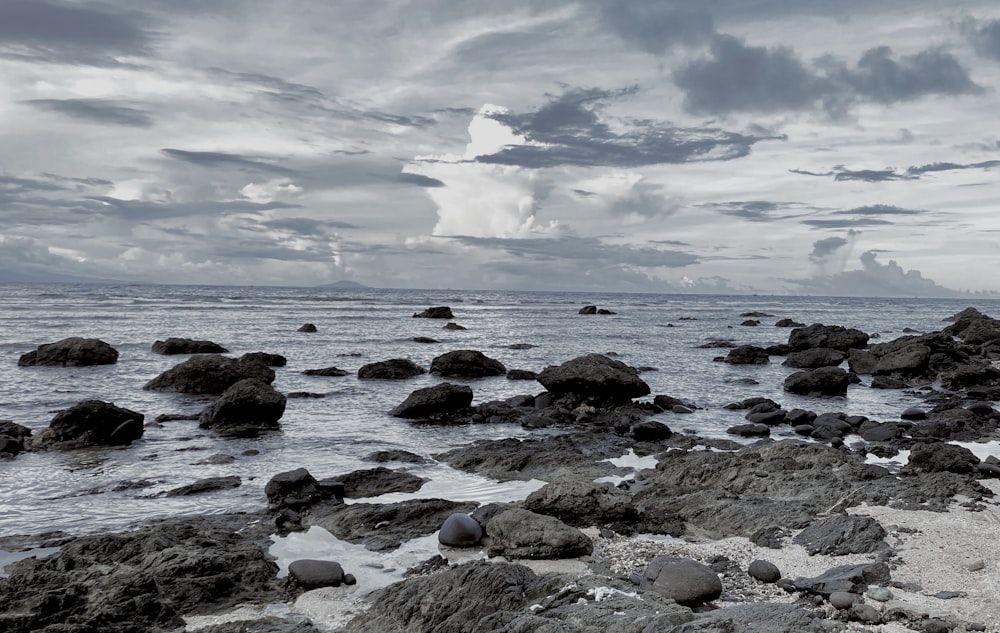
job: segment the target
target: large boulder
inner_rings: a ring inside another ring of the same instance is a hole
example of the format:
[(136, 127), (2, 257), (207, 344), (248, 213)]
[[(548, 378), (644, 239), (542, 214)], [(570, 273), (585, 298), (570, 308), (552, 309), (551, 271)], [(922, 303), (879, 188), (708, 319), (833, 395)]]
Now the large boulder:
[(943, 330), (945, 334), (962, 339), (966, 343), (976, 345), (1000, 341), (1000, 321), (980, 312), (970, 306), (949, 319), (954, 322)]
[(161, 374), (147, 383), (143, 388), (147, 390), (200, 394), (220, 394), (240, 380), (251, 379), (271, 383), (275, 377), (274, 371), (262, 363), (252, 358), (243, 357), (236, 359), (219, 355), (195, 355)]
[(448, 319), (455, 318), (449, 306), (438, 306), (428, 308), (422, 312), (413, 314), (413, 318), (425, 318)]
[(863, 348), (867, 346), (869, 339), (869, 334), (856, 329), (833, 325), (813, 324), (806, 327), (793, 329), (789, 336), (788, 344), (792, 351), (799, 351), (815, 348), (829, 348), (845, 352), (854, 348)]
[(446, 519), (438, 533), (439, 543), (444, 546), (460, 548), (478, 546), (483, 536), (483, 530), (479, 522), (466, 513), (453, 513)]
[(201, 413), (199, 417), (199, 427), (216, 430), (220, 434), (243, 437), (256, 435), (263, 431), (278, 429), (286, 404), (286, 397), (275, 390), (266, 382), (255, 379), (245, 379), (235, 383)]
[(789, 367), (806, 369), (839, 365), (845, 360), (845, 354), (841, 351), (828, 348), (813, 348), (813, 349), (791, 352), (782, 364)]
[(265, 487), (265, 494), (272, 510), (281, 510), (286, 508), (299, 509), (326, 500), (337, 500), (343, 498), (343, 487), (338, 483), (318, 481), (304, 468), (299, 468), (294, 470), (282, 472), (275, 475), (269, 480)]
[(410, 378), (427, 373), (427, 371), (409, 359), (390, 359), (367, 364), (358, 369), (358, 379), (365, 379), (397, 380)]
[(378, 504), (359, 502), (347, 504), (322, 504), (311, 509), (308, 522), (326, 529), (340, 540), (362, 544), (371, 551), (386, 551), (396, 549), (406, 541), (436, 533), (449, 516), (456, 513), (470, 513), (476, 508), (475, 503), (433, 499), (411, 499), (394, 503)]
[(505, 375), (507, 370), (505, 366), (498, 360), (488, 357), (481, 352), (473, 350), (456, 350), (437, 356), (432, 360), (430, 368), (431, 373), (451, 378), (462, 378), (466, 379)]
[(623, 403), (650, 394), (650, 388), (640, 377), (636, 369), (621, 362), (600, 354), (588, 354), (568, 361), (560, 365), (547, 367), (538, 375), (537, 380), (550, 392), (558, 396), (567, 395), (581, 401), (590, 401), (604, 403)]
[(395, 492), (414, 492), (420, 489), (427, 480), (402, 470), (394, 470), (383, 467), (377, 467), (373, 469), (358, 470), (332, 478), (343, 483), (343, 496), (347, 498), (357, 498), (372, 497)]
[(77, 448), (91, 446), (116, 446), (127, 445), (142, 436), (144, 415), (140, 413), (98, 400), (86, 400), (70, 408), (59, 412), (51, 420), (48, 428), (41, 432), (32, 442), (34, 448)]
[(452, 416), (462, 412), (470, 407), (473, 397), (472, 389), (468, 386), (449, 383), (442, 383), (434, 386), (415, 390), (400, 404), (393, 409), (389, 414), (395, 417), (411, 419), (428, 419)]
[(50, 366), (73, 367), (112, 364), (117, 362), (119, 354), (111, 345), (99, 339), (93, 338), (71, 337), (56, 342), (40, 345), (35, 351), (29, 352), (21, 356), (18, 361), (18, 366)]
[[(524, 502), (524, 507), (530, 511), (555, 517), (568, 524), (578, 527), (603, 526), (626, 527), (637, 518), (637, 512), (631, 502), (631, 496), (627, 493), (612, 487), (591, 482), (570, 480), (549, 483), (529, 495)], [(627, 530), (615, 530), (621, 532)]]
[(845, 515), (834, 515), (816, 521), (793, 538), (793, 542), (803, 546), (810, 555), (818, 554), (836, 556), (852, 554), (872, 553), (888, 547), (884, 540), (887, 534), (884, 528), (872, 517)]
[(23, 451), (28, 443), (32, 435), (32, 430), (25, 426), (9, 420), (0, 420), (0, 458), (7, 457), (12, 457)]
[(642, 586), (678, 603), (687, 606), (696, 606), (716, 599), (721, 595), (723, 587), (720, 577), (708, 567), (694, 560), (666, 555), (660, 555), (651, 560), (642, 574)]
[(797, 372), (788, 376), (784, 382), (784, 390), (794, 394), (814, 396), (845, 396), (850, 381), (848, 373), (839, 367), (822, 367), (814, 369)]
[(748, 365), (760, 365), (769, 363), (769, 354), (765, 349), (758, 346), (750, 345), (742, 345), (730, 350), (725, 358), (725, 362), (732, 364)]
[(218, 344), (208, 340), (198, 340), (187, 338), (182, 338), (172, 337), (165, 340), (157, 340), (152, 345), (152, 352), (163, 355), (200, 354), (218, 354), (227, 353), (229, 350)]
[(968, 448), (944, 442), (917, 442), (912, 446), (909, 461), (902, 471), (906, 473), (937, 472), (971, 473), (975, 471), (980, 461)]
[(486, 532), (491, 538), (490, 555), (502, 555), (509, 558), (542, 559), (554, 559), (571, 558), (591, 554), (593, 550), (593, 542), (585, 534), (554, 517), (535, 513), (522, 508), (510, 508), (491, 518), (486, 526)]

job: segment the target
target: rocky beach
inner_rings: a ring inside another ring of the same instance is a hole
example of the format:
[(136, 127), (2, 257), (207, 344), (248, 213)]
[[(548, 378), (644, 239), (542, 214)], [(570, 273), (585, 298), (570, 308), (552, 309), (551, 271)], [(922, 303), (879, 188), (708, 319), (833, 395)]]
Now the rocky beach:
[[(489, 350), (439, 345), (428, 364), (408, 358), (371, 358), (351, 372), (336, 366), (308, 368), (312, 376), (353, 379), (409, 392), (380, 414), (417, 433), (473, 428), (509, 429), (436, 451), (399, 448), (367, 452), (361, 469), (321, 472), (305, 459), (294, 468), (269, 473), (255, 507), (140, 520), (129, 529), (75, 535), (62, 530), (0, 534), (0, 630), (23, 632), (240, 631), (579, 633), (875, 631), (1000, 631), (998, 511), (1000, 401), (1000, 320), (972, 307), (938, 317), (941, 329), (879, 335), (834, 323), (805, 323), (763, 311), (740, 312), (734, 326), (701, 345), (713, 364), (749, 371), (777, 364), (789, 368), (777, 384), (745, 383), (754, 395), (713, 406), (687, 392), (657, 393), (646, 380), (656, 370), (604, 349), (592, 349), (543, 367), (511, 367)], [(18, 464), (33, 455), (92, 450), (124, 451), (148, 441), (149, 429), (177, 423), (235, 445), (285, 433), (287, 409), (327, 393), (276, 389), (276, 373), (294, 361), (281, 349), (235, 354), (212, 340), (171, 338), (147, 342), (151, 353), (172, 359), (170, 367), (145, 379), (144, 392), (182, 394), (198, 407), (150, 418), (128, 407), (91, 397), (53, 413), (46, 428), (31, 428), (14, 420), (0, 421), (0, 451), (8, 478), (18, 478)], [(121, 362), (124, 353), (99, 338), (73, 336), (20, 351), (17, 371), (83, 372)], [(423, 473), (432, 464), (517, 490), (503, 501), (451, 497)], [(158, 493), (161, 498), (208, 498), (243, 485), (236, 457), (219, 454), (208, 459), (232, 465), (228, 475), (202, 477)], [(910, 403), (891, 416), (847, 408), (866, 390), (891, 390)], [(412, 324), (476, 328), (471, 317), (458, 324), (449, 306), (395, 316), (403, 331)], [(481, 398), (479, 388), (487, 380), (507, 380), (520, 394), (499, 399)], [(596, 306), (574, 307), (572, 317), (592, 323), (624, 312)], [(700, 416), (734, 420), (723, 433), (702, 434), (690, 421)], [(779, 333), (782, 341), (764, 346), (738, 334), (765, 327)], [(413, 328), (410, 344), (430, 347), (425, 329)], [(318, 329), (313, 323), (296, 323), (303, 337)], [(342, 549), (326, 550), (316, 538), (324, 538)], [(379, 554), (381, 563), (365, 562), (364, 552)]]

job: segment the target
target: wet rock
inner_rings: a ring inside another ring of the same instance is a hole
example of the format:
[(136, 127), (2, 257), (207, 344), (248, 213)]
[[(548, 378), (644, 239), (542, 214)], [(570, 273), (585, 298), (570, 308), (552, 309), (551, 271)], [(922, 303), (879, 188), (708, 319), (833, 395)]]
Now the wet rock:
[(919, 442), (912, 445), (909, 461), (902, 471), (908, 473), (946, 472), (961, 473), (974, 473), (980, 461), (978, 457), (967, 448), (953, 444), (942, 442)]
[(774, 323), (775, 327), (805, 327), (807, 324), (796, 322), (795, 320), (788, 318), (783, 318)]
[(442, 329), (457, 331), (462, 331), (467, 330), (467, 328), (457, 323), (453, 322), (448, 322)]
[(831, 568), (819, 576), (806, 578), (800, 577), (793, 580), (792, 585), (796, 590), (824, 596), (828, 596), (835, 592), (844, 592), (861, 595), (871, 585), (887, 585), (890, 580), (890, 571), (888, 565), (880, 562), (876, 563), (849, 564)]
[(909, 407), (900, 414), (900, 419), (905, 420), (924, 420), (928, 418), (927, 413), (925, 410), (915, 407)]
[(457, 502), (440, 499), (415, 499), (389, 504), (354, 503), (348, 504), (320, 504), (312, 508), (307, 518), (310, 525), (319, 525), (340, 539), (353, 543), (361, 543), (368, 549), (375, 551), (384, 551), (396, 549), (405, 541), (435, 533), (449, 516), (455, 513), (468, 513), (475, 509), (475, 503)]
[(745, 424), (735, 425), (726, 429), (726, 433), (743, 437), (766, 437), (770, 435), (770, 427), (765, 424), (752, 424)]
[(75, 367), (113, 364), (117, 362), (119, 354), (117, 350), (107, 343), (99, 339), (93, 338), (70, 337), (53, 343), (43, 344), (36, 349), (21, 356), (18, 361), (18, 365), (23, 367), (34, 366), (48, 366)]
[(540, 479), (553, 480), (564, 478), (586, 478), (591, 479), (615, 473), (616, 469), (612, 464), (602, 460), (619, 457), (627, 450), (618, 435), (590, 432), (578, 434), (566, 434), (553, 437), (520, 439), (510, 438), (495, 440), (481, 440), (434, 456), (435, 458), (463, 471), (477, 473), (500, 481)]
[(509, 369), (506, 374), (507, 379), (512, 380), (537, 380), (537, 373), (532, 371), (519, 369)]
[(358, 369), (358, 379), (399, 380), (411, 378), (427, 373), (427, 370), (408, 359), (400, 359), (396, 358), (367, 364)]
[(723, 587), (718, 575), (707, 566), (690, 559), (661, 555), (651, 560), (642, 574), (642, 586), (678, 603), (687, 606), (696, 606), (716, 599), (721, 595)]
[(470, 387), (463, 385), (457, 385), (450, 383), (443, 383), (434, 386), (415, 390), (399, 405), (390, 412), (391, 416), (410, 419), (446, 419), (469, 408), (473, 398), (473, 393)]
[(55, 448), (62, 449), (71, 449), (92, 446), (123, 446), (129, 444), (142, 436), (144, 431), (144, 415), (140, 413), (99, 400), (88, 400), (79, 403), (68, 409), (58, 412), (51, 420), (48, 427), (30, 441), (32, 448), (41, 449)]
[(200, 394), (221, 394), (234, 384), (244, 379), (253, 379), (270, 384), (275, 378), (274, 371), (262, 363), (246, 358), (235, 359), (218, 355), (196, 355), (166, 371), (147, 383), (143, 388), (147, 390)]
[(506, 367), (498, 360), (488, 357), (481, 352), (473, 350), (455, 350), (435, 357), (431, 362), (430, 373), (445, 377), (469, 379), (503, 375), (507, 372)]
[(422, 464), (429, 461), (424, 457), (406, 450), (395, 449), (389, 450), (381, 450), (370, 453), (363, 458), (364, 461), (369, 461), (378, 463), (382, 463), (394, 461), (417, 464)]
[(874, 376), (870, 384), (870, 388), (877, 389), (903, 389), (909, 386), (907, 382), (887, 376)]
[(393, 470), (382, 467), (372, 469), (358, 470), (333, 478), (343, 484), (343, 497), (348, 498), (359, 498), (372, 497), (397, 492), (414, 492), (418, 490), (426, 483), (425, 479), (404, 471)]
[(600, 354), (588, 354), (571, 360), (557, 366), (549, 366), (538, 375), (537, 380), (550, 392), (558, 396), (568, 396), (581, 402), (610, 403), (625, 403), (650, 393), (649, 386), (639, 377), (639, 373), (633, 368), (621, 362)]
[(858, 430), (858, 434), (865, 440), (871, 442), (887, 442), (902, 437), (904, 433), (904, 429), (895, 423), (881, 423), (874, 422), (867, 424), (863, 424)]
[(287, 365), (287, 358), (279, 354), (263, 352), (251, 352), (243, 355), (241, 358), (249, 362), (257, 362), (269, 367), (283, 367)]
[(866, 375), (872, 375), (878, 363), (878, 357), (869, 351), (856, 349), (850, 349), (847, 353), (847, 357), (849, 370), (857, 374)]
[(629, 432), (635, 440), (645, 442), (656, 442), (668, 439), (673, 435), (672, 430), (665, 424), (652, 420), (641, 420), (631, 424)]
[(510, 558), (543, 559), (572, 558), (590, 554), (593, 550), (593, 543), (585, 534), (554, 517), (535, 513), (522, 508), (511, 508), (494, 516), (486, 525), (486, 533), (491, 537), (490, 556), (501, 555)]
[(190, 484), (173, 489), (165, 493), (166, 497), (189, 496), (222, 490), (232, 489), (240, 486), (242, 482), (240, 477), (236, 476), (222, 476), (202, 479)]
[(782, 364), (787, 367), (810, 369), (821, 367), (830, 367), (840, 365), (846, 357), (844, 353), (838, 350), (826, 348), (813, 348), (813, 349), (791, 352)]
[(349, 375), (348, 371), (340, 369), (334, 366), (316, 369), (309, 369), (302, 371), (302, 375), (326, 377), (341, 377)]
[(631, 531), (630, 525), (637, 519), (638, 514), (633, 505), (629, 494), (610, 486), (582, 481), (561, 481), (549, 483), (528, 495), (523, 504), (524, 508), (533, 512), (555, 517), (568, 524), (577, 527), (608, 526), (620, 533), (627, 533)]
[(741, 322), (740, 325), (743, 326), (754, 327), (760, 325), (761, 321), (756, 319), (748, 319)]
[(792, 351), (798, 351), (816, 348), (829, 348), (845, 352), (854, 348), (863, 348), (867, 346), (869, 339), (869, 335), (856, 329), (833, 325), (813, 324), (806, 327), (793, 329), (789, 336), (788, 343)]
[(223, 435), (242, 437), (254, 436), (262, 432), (280, 428), (279, 422), (285, 410), (286, 397), (272, 388), (269, 383), (255, 379), (246, 379), (237, 382), (230, 387), (199, 415), (199, 427), (214, 430)]
[(777, 582), (781, 577), (781, 573), (778, 567), (769, 561), (757, 559), (750, 563), (747, 573), (752, 577), (759, 581), (771, 584)]
[(415, 313), (412, 317), (417, 318), (449, 319), (454, 318), (451, 308), (447, 306), (439, 306), (435, 307), (431, 307), (419, 313)]
[(769, 356), (766, 350), (757, 346), (749, 345), (743, 345), (731, 349), (725, 358), (725, 362), (732, 364), (745, 365), (760, 365), (769, 363)]
[(846, 396), (849, 383), (849, 376), (847, 372), (837, 367), (823, 367), (815, 369), (797, 372), (788, 376), (784, 382), (784, 390), (796, 394), (812, 396)]
[(979, 345), (990, 343), (1000, 339), (1000, 322), (970, 306), (952, 317), (953, 323), (942, 330), (945, 334), (959, 338), (968, 344)]
[(411, 339), (415, 342), (425, 344), (434, 344), (440, 341), (430, 337), (418, 336)]
[(182, 338), (172, 337), (165, 340), (157, 340), (152, 345), (151, 351), (156, 354), (167, 355), (196, 354), (224, 354), (230, 350), (214, 342), (206, 340), (198, 340), (187, 338)]
[(276, 474), (268, 482), (265, 487), (265, 494), (272, 510), (281, 510), (286, 508), (299, 509), (326, 500), (339, 500), (343, 498), (343, 485), (318, 482), (304, 467)]
[(835, 609), (842, 610), (850, 609), (854, 604), (858, 598), (858, 596), (849, 592), (839, 591), (829, 594), (829, 602)]
[(598, 310), (596, 305), (587, 305), (579, 310), (578, 314), (585, 315), (596, 315)]
[(345, 577), (344, 570), (339, 562), (310, 559), (300, 559), (291, 562), (288, 567), (289, 577), (293, 579), (302, 587), (308, 589), (314, 589), (322, 587), (338, 587), (344, 583)]
[(439, 543), (446, 546), (460, 548), (478, 546), (483, 536), (483, 530), (481, 525), (469, 515), (464, 513), (453, 513), (445, 520), (440, 529), (438, 535)]
[(886, 536), (886, 530), (872, 517), (845, 515), (835, 515), (830, 517), (819, 519), (793, 538), (793, 542), (803, 546), (809, 555), (819, 554), (837, 556), (852, 554), (870, 553), (889, 548), (883, 540)]
[(297, 329), (297, 332), (308, 333), (316, 333), (318, 330), (314, 324), (310, 323), (306, 323), (301, 326)]

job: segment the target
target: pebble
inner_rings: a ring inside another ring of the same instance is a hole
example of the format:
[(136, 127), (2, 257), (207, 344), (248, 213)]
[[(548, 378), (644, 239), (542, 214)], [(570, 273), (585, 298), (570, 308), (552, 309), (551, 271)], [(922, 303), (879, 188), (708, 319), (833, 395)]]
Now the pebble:
[(982, 559), (973, 559), (965, 562), (965, 567), (968, 571), (972, 572), (979, 571), (985, 568), (985, 561)]
[(837, 609), (841, 610), (848, 609), (855, 603), (855, 595), (848, 592), (834, 592), (830, 594), (829, 599), (830, 604)]
[(867, 596), (873, 600), (880, 602), (886, 602), (890, 600), (894, 597), (892, 592), (888, 588), (882, 587), (871, 587), (866, 593)]

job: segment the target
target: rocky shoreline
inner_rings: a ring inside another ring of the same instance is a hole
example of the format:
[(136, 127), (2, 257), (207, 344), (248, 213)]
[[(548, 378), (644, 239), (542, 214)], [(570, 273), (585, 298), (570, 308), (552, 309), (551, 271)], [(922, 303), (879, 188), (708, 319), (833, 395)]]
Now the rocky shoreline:
[[(779, 388), (815, 400), (815, 410), (787, 409), (769, 398), (749, 398), (726, 406), (745, 411), (746, 422), (728, 429), (734, 440), (709, 439), (678, 430), (695, 405), (668, 394), (652, 394), (637, 369), (605, 355), (588, 354), (528, 376), (474, 350), (455, 350), (436, 357), (428, 370), (397, 358), (363, 367), (358, 379), (401, 380), (429, 371), (447, 381), (414, 392), (390, 412), (404, 425), (501, 423), (545, 431), (529, 438), (481, 441), (431, 456), (399, 452), (370, 455), (373, 468), (317, 479), (305, 467), (273, 475), (260, 511), (153, 522), (132, 532), (76, 537), (56, 533), (0, 538), (0, 550), (56, 552), (11, 563), (0, 581), (0, 629), (8, 632), (198, 631), (495, 632), (633, 633), (715, 631), (1000, 631), (1000, 607), (971, 607), (993, 601), (1000, 547), (992, 543), (1000, 462), (956, 443), (997, 441), (1000, 415), (992, 406), (1000, 397), (1000, 321), (968, 307), (940, 331), (877, 342), (859, 329), (790, 323), (788, 343), (768, 348), (731, 345), (719, 362), (754, 365), (782, 358), (794, 371)], [(281, 355), (257, 353), (235, 359), (210, 352), (212, 342), (173, 338), (153, 344), (157, 353), (194, 355), (148, 383), (146, 389), (215, 395), (198, 419), (201, 427), (224, 437), (279, 432), (287, 396), (271, 387)], [(410, 569), (404, 580), (370, 592), (337, 560), (297, 560), (283, 579), (269, 550), (273, 536), (321, 528), (343, 541), (390, 554), (412, 539), (437, 535), (444, 553)], [(143, 415), (99, 401), (86, 401), (58, 414), (38, 436), (14, 421), (0, 421), (0, 452), (13, 461), (21, 451), (126, 445), (142, 437)], [(378, 504), (381, 494), (415, 492), (426, 482), (407, 471), (408, 464), (428, 459), (499, 481), (539, 479), (547, 483), (520, 502), (485, 504), (418, 498)], [(915, 403), (891, 421), (822, 411), (824, 399), (867, 388), (907, 389)], [(117, 361), (118, 352), (97, 339), (71, 338), (25, 353), (18, 364), (80, 367)], [(544, 392), (473, 404), (476, 379), (503, 375), (540, 382)], [(626, 474), (611, 461), (629, 453), (656, 465)], [(201, 494), (240, 483), (206, 480), (178, 494)], [(240, 619), (198, 619), (242, 606)], [(453, 319), (443, 305), (412, 316)], [(897, 471), (879, 464), (899, 454), (907, 458)]]

